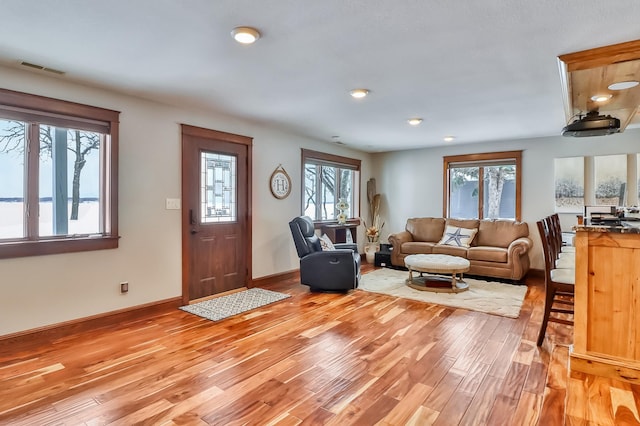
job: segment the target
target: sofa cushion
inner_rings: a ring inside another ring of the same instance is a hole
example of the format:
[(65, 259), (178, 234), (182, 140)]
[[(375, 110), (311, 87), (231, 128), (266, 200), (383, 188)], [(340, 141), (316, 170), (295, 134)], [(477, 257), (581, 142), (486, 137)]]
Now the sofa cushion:
[(460, 247), (469, 247), (477, 232), (477, 229), (471, 229), (463, 228), (447, 225), (445, 228), (444, 234), (438, 244), (448, 245)]
[(407, 242), (402, 244), (401, 250), (403, 254), (431, 254), (433, 247), (436, 243), (426, 242)]
[(452, 226), (470, 229), (478, 229), (479, 225), (481, 221), (477, 219), (464, 219), (446, 218), (446, 226)]
[(508, 251), (506, 248), (486, 246), (479, 246), (475, 247), (470, 247), (467, 252), (467, 258), (470, 260), (479, 260), (484, 261), (506, 263), (508, 260)]
[(479, 231), (474, 245), (479, 246), (508, 247), (515, 239), (522, 237), (527, 237), (529, 234), (528, 224), (524, 222), (518, 222), (507, 220), (481, 220), (479, 226)]
[(411, 218), (407, 220), (406, 229), (413, 237), (414, 241), (438, 242), (441, 238), (443, 234), (445, 226), (445, 218)]
[(467, 254), (468, 248), (446, 245), (437, 244), (433, 246), (432, 254), (443, 254), (465, 258), (467, 258)]

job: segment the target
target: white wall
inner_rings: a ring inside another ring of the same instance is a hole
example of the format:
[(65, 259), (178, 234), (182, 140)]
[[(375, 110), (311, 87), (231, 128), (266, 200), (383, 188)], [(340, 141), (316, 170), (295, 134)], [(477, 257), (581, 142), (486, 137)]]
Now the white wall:
[[(120, 248), (114, 250), (9, 259), (0, 259), (0, 335), (7, 334), (179, 296), (181, 291), (181, 234), (180, 211), (163, 209), (165, 198), (179, 198), (181, 173), (180, 152), (180, 124), (184, 123), (253, 137), (253, 277), (257, 278), (297, 269), (298, 261), (286, 222), (300, 213), (301, 193), (300, 147), (363, 159), (361, 180), (364, 189), (369, 177), (376, 177), (378, 192), (383, 195), (382, 216), (386, 223), (382, 233), (383, 241), (393, 232), (403, 230), (407, 217), (442, 216), (442, 156), (448, 155), (523, 149), (523, 220), (529, 222), (531, 234), (536, 244), (532, 254), (533, 268), (542, 268), (535, 220), (554, 212), (553, 158), (559, 157), (640, 152), (640, 130), (628, 130), (623, 134), (600, 138), (572, 139), (560, 137), (454, 146), (370, 155), (284, 132), (275, 128), (205, 111), (188, 111), (105, 90), (67, 83), (63, 78), (52, 78), (25, 71), (0, 67), (0, 79), (3, 88), (57, 98), (121, 111), (119, 193)], [(278, 200), (271, 196), (268, 185), (269, 176), (280, 163), (293, 179), (292, 193), (286, 200)], [(130, 282), (130, 293), (120, 296), (117, 284), (122, 281)], [(366, 191), (362, 190), (361, 215), (367, 217)], [(567, 229), (576, 218), (569, 214), (564, 223)]]
[[(633, 153), (640, 152), (640, 129), (630, 129), (620, 134), (601, 137), (579, 138), (567, 138), (560, 136), (532, 139), (464, 145), (459, 145), (375, 154), (374, 165), (377, 175), (378, 192), (383, 193), (382, 216), (387, 222), (381, 240), (386, 240), (389, 234), (404, 230), (407, 218), (432, 216), (441, 217), (443, 213), (443, 156), (489, 152), (517, 150), (523, 150), (522, 167), (522, 220), (528, 222), (530, 235), (535, 244), (530, 256), (532, 262), (532, 268), (543, 269), (543, 262), (540, 241), (536, 225), (536, 221), (554, 212), (555, 195), (554, 190), (554, 158), (565, 157)], [(563, 230), (570, 230), (576, 219), (574, 214), (561, 215)]]
[[(257, 278), (297, 269), (298, 261), (287, 224), (290, 219), (300, 213), (301, 147), (362, 159), (362, 182), (370, 177), (370, 155), (338, 146), (293, 135), (271, 127), (205, 111), (188, 111), (105, 90), (67, 83), (64, 78), (52, 78), (26, 71), (0, 67), (0, 79), (3, 88), (41, 95), (120, 111), (119, 204), (119, 219), (120, 245), (119, 249), (0, 260), (0, 335), (7, 334), (175, 297), (181, 296), (181, 216), (179, 210), (165, 210), (165, 198), (181, 198), (181, 148), (180, 123), (188, 124), (253, 137), (253, 277)], [(280, 163), (293, 179), (292, 194), (286, 200), (276, 200), (269, 191), (268, 178)], [(121, 296), (118, 285), (122, 280), (130, 283), (129, 293)], [(366, 192), (361, 205), (366, 209)]]

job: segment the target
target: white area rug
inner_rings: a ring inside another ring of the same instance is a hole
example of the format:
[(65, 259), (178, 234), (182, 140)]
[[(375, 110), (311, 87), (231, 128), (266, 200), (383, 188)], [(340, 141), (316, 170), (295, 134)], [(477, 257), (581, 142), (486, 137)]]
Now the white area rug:
[(516, 285), (490, 281), (486, 281), (464, 277), (464, 281), (469, 284), (469, 291), (453, 294), (416, 290), (405, 284), (409, 274), (404, 271), (383, 268), (362, 275), (358, 289), (436, 304), (482, 312), (513, 318), (518, 318), (527, 289), (527, 285)]
[(193, 304), (180, 307), (181, 310), (215, 321), (219, 320), (241, 313), (263, 306), (288, 298), (291, 295), (258, 288), (250, 289)]

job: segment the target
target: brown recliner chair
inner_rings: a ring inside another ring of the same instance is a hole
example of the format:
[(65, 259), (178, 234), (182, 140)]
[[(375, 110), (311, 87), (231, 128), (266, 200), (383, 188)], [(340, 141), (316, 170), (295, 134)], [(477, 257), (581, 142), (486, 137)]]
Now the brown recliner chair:
[(312, 292), (328, 292), (347, 291), (358, 287), (360, 276), (360, 256), (356, 244), (339, 243), (335, 244), (336, 250), (323, 251), (318, 237), (315, 233), (314, 225), (312, 219), (306, 216), (299, 216), (290, 221), (289, 225), (300, 261), (300, 280), (302, 284), (309, 286)]

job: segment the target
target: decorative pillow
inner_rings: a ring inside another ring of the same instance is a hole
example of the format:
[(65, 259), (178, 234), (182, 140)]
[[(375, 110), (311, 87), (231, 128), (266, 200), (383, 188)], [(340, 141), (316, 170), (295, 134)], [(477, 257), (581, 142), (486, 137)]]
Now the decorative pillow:
[(320, 239), (320, 243), (323, 251), (326, 251), (335, 250), (335, 247), (333, 243), (330, 239), (326, 234), (325, 235), (324, 233)]
[(478, 231), (477, 229), (471, 229), (463, 228), (452, 226), (447, 225), (442, 238), (438, 244), (456, 246), (469, 248), (472, 241)]

